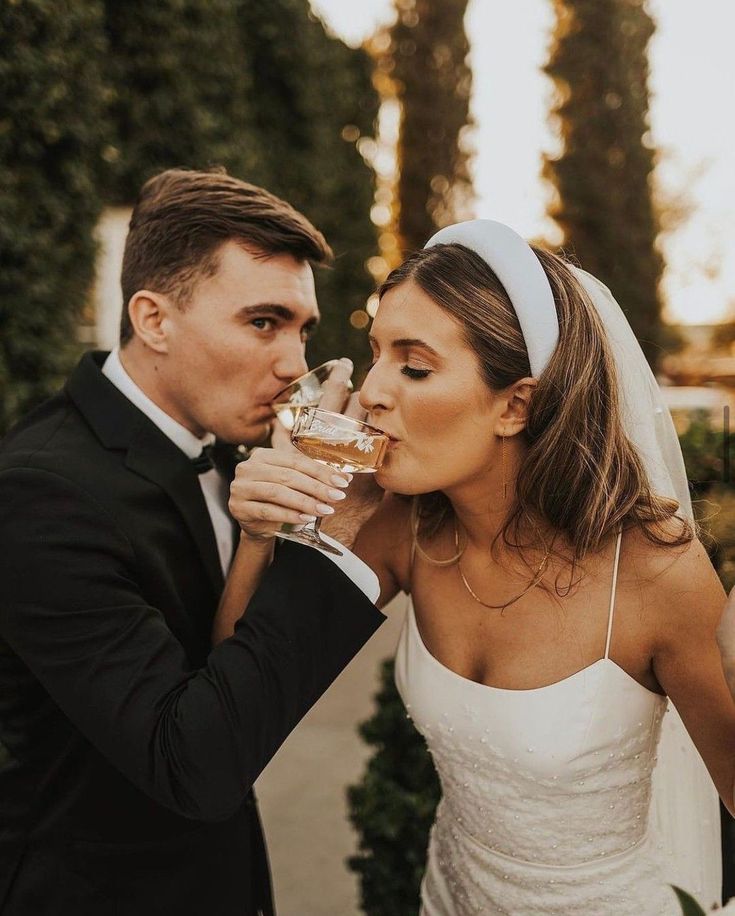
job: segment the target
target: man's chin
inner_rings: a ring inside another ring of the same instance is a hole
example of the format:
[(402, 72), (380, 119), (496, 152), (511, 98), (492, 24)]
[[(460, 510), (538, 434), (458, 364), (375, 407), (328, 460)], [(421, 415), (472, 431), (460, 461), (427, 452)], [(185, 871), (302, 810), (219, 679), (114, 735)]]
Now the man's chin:
[(249, 448), (257, 446), (265, 446), (270, 440), (272, 420), (268, 420), (252, 424), (242, 428), (235, 433), (236, 438), (232, 440), (228, 438), (226, 441), (232, 441), (232, 444), (243, 445)]

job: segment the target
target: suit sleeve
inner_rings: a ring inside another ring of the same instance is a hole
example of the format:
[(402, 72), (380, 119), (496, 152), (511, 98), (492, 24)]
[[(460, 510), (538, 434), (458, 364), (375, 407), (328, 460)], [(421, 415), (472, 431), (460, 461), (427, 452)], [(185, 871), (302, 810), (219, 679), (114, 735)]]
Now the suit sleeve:
[(233, 636), (211, 651), (205, 667), (193, 671), (160, 612), (144, 602), (136, 581), (136, 560), (131, 544), (101, 506), (65, 478), (43, 470), (17, 469), (0, 473), (0, 579), (4, 596), (0, 606), (0, 634), (26, 664), (73, 725), (134, 784), (162, 804), (187, 817), (204, 820), (226, 819), (239, 807), (251, 785), (297, 723), (385, 618), (356, 586), (324, 556), (294, 544), (284, 544)]

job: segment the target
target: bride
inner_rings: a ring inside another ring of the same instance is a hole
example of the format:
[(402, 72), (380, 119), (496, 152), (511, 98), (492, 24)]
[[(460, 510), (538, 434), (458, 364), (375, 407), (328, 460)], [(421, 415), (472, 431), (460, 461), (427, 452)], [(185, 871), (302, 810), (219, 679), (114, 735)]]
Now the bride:
[[(719, 897), (717, 804), (682, 720), (723, 800), (732, 811), (735, 768), (735, 708), (724, 677), (714, 633), (726, 596), (695, 532), (679, 445), (653, 377), (618, 305), (599, 281), (492, 221), (470, 221), (443, 230), (390, 275), (380, 290), (380, 308), (371, 330), (374, 361), (359, 396), (369, 421), (392, 437), (387, 459), (375, 478), (388, 495), (359, 533), (353, 549), (378, 573), (382, 607), (401, 590), (412, 595), (396, 658), (396, 681), (410, 717), (424, 736), (440, 776), (442, 796), (431, 833), (422, 894), (423, 916), (481, 913), (520, 916), (649, 916), (681, 912), (668, 881), (685, 887), (709, 906)], [(224, 618), (240, 615), (253, 582), (271, 554), (268, 542), (256, 540), (303, 513), (324, 516), (322, 472), (287, 449), (260, 452), (238, 469), (230, 507), (246, 532), (224, 600)], [(653, 775), (668, 696), (676, 708), (668, 716), (654, 815), (650, 817)]]

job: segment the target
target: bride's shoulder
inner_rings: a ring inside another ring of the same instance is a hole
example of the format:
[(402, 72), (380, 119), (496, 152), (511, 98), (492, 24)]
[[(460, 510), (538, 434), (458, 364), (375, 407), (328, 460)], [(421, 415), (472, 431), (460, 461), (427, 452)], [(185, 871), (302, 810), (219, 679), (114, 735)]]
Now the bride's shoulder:
[(621, 578), (628, 586), (639, 590), (648, 608), (658, 608), (669, 622), (674, 618), (679, 618), (683, 624), (690, 616), (693, 609), (706, 614), (709, 607), (712, 614), (720, 613), (724, 599), (724, 591), (705, 548), (692, 527), (675, 518), (648, 530), (639, 525), (632, 526), (624, 531), (621, 555)]

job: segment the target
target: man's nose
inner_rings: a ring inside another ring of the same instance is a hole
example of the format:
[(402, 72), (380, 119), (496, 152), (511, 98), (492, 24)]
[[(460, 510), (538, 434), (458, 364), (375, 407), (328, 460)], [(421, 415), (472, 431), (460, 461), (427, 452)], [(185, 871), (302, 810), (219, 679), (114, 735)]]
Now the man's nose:
[(308, 371), (308, 366), (306, 361), (303, 342), (300, 339), (297, 344), (290, 342), (282, 347), (274, 366), (274, 374), (286, 384), (304, 374)]

